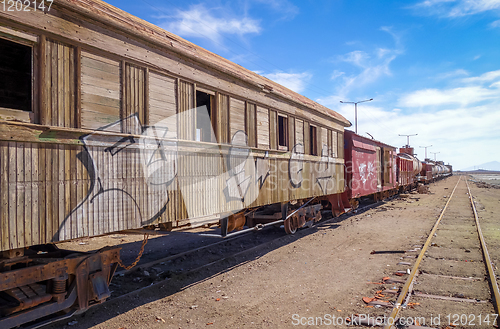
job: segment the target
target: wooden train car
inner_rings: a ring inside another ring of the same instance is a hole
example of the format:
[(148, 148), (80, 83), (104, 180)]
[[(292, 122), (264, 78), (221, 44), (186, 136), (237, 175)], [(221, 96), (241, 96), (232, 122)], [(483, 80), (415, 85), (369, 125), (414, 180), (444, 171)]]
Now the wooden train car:
[(286, 88), (157, 27), (98, 0), (58, 0), (43, 9), (27, 6), (26, 10), (0, 11), (0, 195), (0, 328), (11, 328), (63, 310), (82, 310), (109, 297), (108, 284), (119, 260), (119, 248), (112, 248), (95, 253), (73, 253), (59, 250), (51, 243), (155, 225), (168, 230), (193, 227), (220, 221), (225, 232), (243, 227), (247, 210), (272, 205), (293, 204), (299, 207), (309, 202), (311, 207), (305, 214), (313, 215), (321, 198), (344, 192), (344, 128), (351, 124), (340, 115)]

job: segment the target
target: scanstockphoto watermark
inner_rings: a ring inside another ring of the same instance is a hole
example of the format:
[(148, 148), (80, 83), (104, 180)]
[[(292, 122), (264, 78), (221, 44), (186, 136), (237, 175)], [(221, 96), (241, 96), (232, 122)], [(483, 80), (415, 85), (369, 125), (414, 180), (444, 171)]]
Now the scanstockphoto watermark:
[(388, 325), (400, 327), (405, 327), (414, 325), (421, 326), (439, 326), (443, 325), (448, 326), (480, 326), (485, 325), (497, 326), (498, 314), (449, 314), (445, 315), (439, 314), (431, 314), (427, 317), (423, 316), (407, 317), (401, 317), (394, 319), (386, 315), (378, 316), (367, 314), (354, 314), (349, 317), (336, 316), (333, 314), (325, 314), (322, 316), (301, 316), (298, 314), (292, 314), (292, 325), (297, 326), (357, 326), (361, 325), (376, 326), (384, 326)]
[(376, 326), (387, 325), (387, 324), (399, 326), (420, 325), (425, 325), (426, 321), (425, 317), (402, 317), (395, 320), (385, 315), (383, 316), (376, 316), (368, 314), (353, 314), (349, 317), (336, 316), (336, 315), (327, 313), (322, 316), (311, 317), (302, 316), (295, 314), (292, 315), (292, 325), (297, 326), (356, 326), (363, 325)]

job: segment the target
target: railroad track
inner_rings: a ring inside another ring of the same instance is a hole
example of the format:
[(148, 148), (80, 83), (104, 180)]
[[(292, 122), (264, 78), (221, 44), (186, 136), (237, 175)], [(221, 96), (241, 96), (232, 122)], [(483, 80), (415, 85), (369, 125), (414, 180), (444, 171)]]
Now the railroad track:
[[(168, 280), (193, 274), (224, 263), (228, 270), (233, 267), (231, 260), (251, 253), (267, 247), (277, 246), (294, 240), (310, 233), (317, 228), (337, 220), (344, 220), (350, 216), (361, 213), (367, 210), (378, 206), (392, 199), (392, 198), (386, 200), (373, 203), (360, 207), (353, 213), (346, 213), (337, 218), (331, 216), (331, 212), (324, 211), (322, 220), (311, 227), (303, 228), (293, 235), (285, 235), (284, 230), (274, 230), (270, 227), (260, 231), (251, 231), (192, 249), (166, 257), (139, 264), (130, 270), (121, 270), (116, 272), (110, 286), (112, 293), (110, 300), (116, 300), (139, 292), (152, 286), (164, 284)], [(213, 275), (220, 273), (216, 271)]]
[(399, 290), (399, 294), (389, 317), (380, 322), (372, 324), (383, 325), (385, 329), (400, 327), (460, 328), (470, 327), (479, 328), (488, 328), (497, 327), (500, 298), (494, 267), (491, 263), (486, 242), (482, 233), (474, 202), (466, 176), (461, 176), (421, 250), (403, 287)]

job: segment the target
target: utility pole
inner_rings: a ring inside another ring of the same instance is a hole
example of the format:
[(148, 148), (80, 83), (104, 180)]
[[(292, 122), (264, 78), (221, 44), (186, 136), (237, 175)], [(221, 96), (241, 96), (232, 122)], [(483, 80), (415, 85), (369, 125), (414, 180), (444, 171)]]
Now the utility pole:
[(359, 103), (368, 102), (373, 100), (373, 98), (369, 99), (355, 102), (345, 102), (341, 100), (340, 103), (350, 104), (354, 104), (355, 106), (355, 132), (357, 135), (357, 104)]
[(427, 157), (427, 148), (431, 147), (434, 145), (431, 145), (427, 146), (418, 146), (421, 148), (425, 148), (425, 156), (424, 161)]
[(407, 138), (407, 143), (406, 147), (409, 148), (410, 146), (409, 140), (410, 136), (416, 136), (419, 134), (411, 134), (409, 135), (399, 134), (399, 136), (406, 136)]
[(436, 161), (436, 154), (439, 154), (441, 152), (429, 152), (433, 154), (434, 154), (434, 161)]

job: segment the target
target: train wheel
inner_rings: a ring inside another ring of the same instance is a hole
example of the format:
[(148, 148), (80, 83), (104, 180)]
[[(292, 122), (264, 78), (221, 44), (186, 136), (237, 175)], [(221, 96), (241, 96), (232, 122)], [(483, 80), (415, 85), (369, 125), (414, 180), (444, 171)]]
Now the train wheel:
[(284, 225), (285, 231), (287, 234), (294, 234), (297, 230), (296, 220), (295, 222), (294, 217), (295, 216), (291, 216), (284, 221)]

